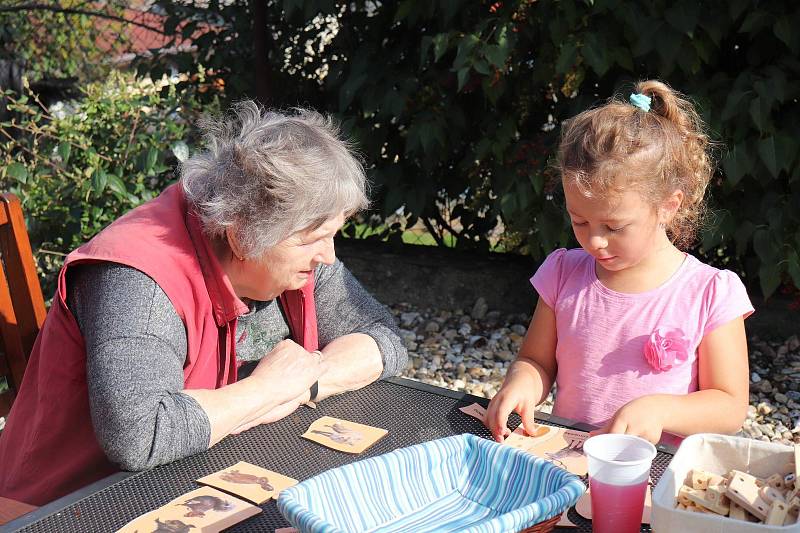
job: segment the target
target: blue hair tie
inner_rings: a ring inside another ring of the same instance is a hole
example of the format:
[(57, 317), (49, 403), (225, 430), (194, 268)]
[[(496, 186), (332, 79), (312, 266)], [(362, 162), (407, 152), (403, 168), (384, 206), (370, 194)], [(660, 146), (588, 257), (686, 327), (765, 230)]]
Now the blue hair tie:
[(650, 111), (651, 98), (643, 94), (639, 93), (632, 93), (629, 97), (630, 103), (636, 107), (646, 112)]

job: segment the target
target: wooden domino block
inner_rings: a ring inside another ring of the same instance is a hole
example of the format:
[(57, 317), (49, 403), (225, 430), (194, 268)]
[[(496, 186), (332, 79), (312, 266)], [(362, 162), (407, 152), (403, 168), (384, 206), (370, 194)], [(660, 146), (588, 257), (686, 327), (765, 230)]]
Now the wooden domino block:
[(709, 482), (713, 474), (707, 472), (700, 469), (692, 469), (690, 472), (688, 477), (689, 481), (688, 485), (693, 489), (699, 489), (704, 490), (708, 488)]
[(730, 518), (746, 521), (748, 520), (747, 514), (746, 510), (731, 500), (730, 505), (730, 510), (729, 514)]
[(783, 490), (785, 486), (784, 477), (777, 473), (772, 475), (767, 478), (766, 482), (768, 486), (779, 490)]
[(786, 502), (790, 502), (797, 497), (800, 496), (800, 488), (794, 488), (793, 489), (786, 491), (784, 499)]
[(726, 494), (727, 490), (727, 482), (719, 485), (712, 485), (706, 490), (705, 499), (706, 502), (705, 507), (720, 515), (727, 516), (729, 512), (730, 501)]
[(676, 497), (676, 508), (687, 512), (709, 513), (725, 516), (739, 520), (778, 526), (800, 524), (800, 454), (800, 445), (794, 445), (794, 461), (787, 462), (779, 472), (763, 478), (742, 471), (730, 470), (723, 476), (697, 468), (690, 470)]
[(723, 476), (718, 475), (716, 474), (712, 474), (709, 480), (709, 485), (718, 485), (727, 484), (729, 480)]
[(759, 496), (766, 502), (770, 504), (776, 501), (783, 502), (785, 503), (784, 495), (781, 491), (768, 485), (765, 485), (759, 489)]
[(699, 505), (698, 502), (705, 500), (705, 491), (700, 489), (693, 489), (690, 487), (684, 485), (679, 493), (679, 501), (688, 507), (691, 506)]
[(794, 446), (794, 473), (796, 478), (800, 478), (800, 445), (796, 444)]
[(698, 513), (711, 514), (716, 514), (711, 511), (707, 509), (704, 507), (696, 505), (691, 505), (693, 506), (687, 506), (687, 511)]
[(746, 509), (746, 510), (760, 519), (765, 520), (771, 506), (761, 498), (755, 476), (738, 471), (733, 471), (733, 475), (728, 486), (727, 495), (730, 499)]
[(765, 520), (765, 525), (776, 525), (781, 526), (783, 525), (787, 515), (788, 508), (786, 503), (781, 501), (774, 500)]
[(784, 521), (784, 525), (792, 525), (800, 522), (800, 498), (794, 497), (796, 498), (791, 499), (787, 505), (787, 513), (786, 517)]
[(729, 500), (725, 495), (725, 489), (719, 486), (712, 486), (705, 491), (697, 489), (688, 489), (686, 496), (696, 505), (720, 515), (727, 516), (729, 512)]
[(677, 497), (678, 503), (683, 505), (688, 506), (692, 504), (692, 500), (688, 496), (688, 491), (693, 490), (692, 488), (684, 484), (679, 490)]
[(800, 514), (800, 497), (796, 496), (788, 500), (788, 513), (797, 515)]

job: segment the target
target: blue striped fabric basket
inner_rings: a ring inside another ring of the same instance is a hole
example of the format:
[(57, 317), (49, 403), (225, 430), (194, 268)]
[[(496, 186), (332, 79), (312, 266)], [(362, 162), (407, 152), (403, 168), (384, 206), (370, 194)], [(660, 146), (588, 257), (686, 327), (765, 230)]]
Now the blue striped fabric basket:
[(279, 510), (289, 522), (303, 533), (410, 532), (517, 532), (557, 516), (574, 504), (585, 491), (585, 486), (577, 476), (520, 450), (468, 434), (463, 434), (396, 450), (378, 457), (363, 460), (330, 470), (282, 491), (277, 502)]

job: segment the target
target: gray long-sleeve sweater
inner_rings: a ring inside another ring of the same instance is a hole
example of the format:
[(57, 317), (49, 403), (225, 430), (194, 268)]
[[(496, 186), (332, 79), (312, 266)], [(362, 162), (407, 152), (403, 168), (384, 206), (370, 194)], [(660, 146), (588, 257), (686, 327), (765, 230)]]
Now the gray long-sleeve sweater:
[[(207, 449), (210, 438), (210, 424), (205, 412), (193, 398), (183, 393), (183, 366), (188, 346), (185, 327), (165, 293), (153, 280), (138, 270), (112, 263), (73, 266), (68, 273), (67, 303), (76, 318), (86, 344), (87, 372), (91, 417), (99, 443), (109, 458), (125, 470), (148, 469)], [(367, 292), (338, 259), (332, 266), (320, 265), (317, 270), (315, 291), (320, 347), (343, 335), (358, 332), (371, 336), (378, 344), (383, 360), (382, 377), (399, 374), (406, 365), (407, 354), (390, 313)], [(246, 375), (279, 341), (290, 337), (289, 326), (277, 301), (254, 302), (249, 313), (240, 317), (237, 332), (237, 359), (247, 362), (240, 369), (240, 378)]]

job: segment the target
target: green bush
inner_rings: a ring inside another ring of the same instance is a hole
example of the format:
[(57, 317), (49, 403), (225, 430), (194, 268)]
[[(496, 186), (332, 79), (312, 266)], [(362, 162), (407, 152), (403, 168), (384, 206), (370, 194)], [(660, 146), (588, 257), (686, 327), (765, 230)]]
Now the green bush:
[(642, 2), (630, 0), (581, 0), (466, 3), (406, 0), (396, 5), (341, 14), (339, 33), (323, 54), (306, 63), (306, 72), (327, 64), (328, 74), (324, 80), (328, 109), (338, 109), (373, 161), (385, 214), (401, 206), (425, 218), (437, 218), (441, 192), (450, 198), (464, 197), (463, 208), (453, 212), (461, 228), (461, 245), (485, 241), (498, 217), (504, 223), (507, 249), (519, 242), (521, 250), (538, 258), (558, 246), (575, 244), (562, 210), (551, 165), (561, 121), (604, 100), (637, 79), (660, 78), (694, 98), (720, 147), (718, 173), (709, 191), (715, 220), (703, 233), (696, 252), (715, 264), (743, 272), (751, 286), (757, 279), (763, 294), (769, 296), (783, 283), (800, 287), (800, 108), (796, 105), (800, 90), (800, 37), (792, 29), (800, 19), (800, 9), (793, 0), (713, 2), (702, 8), (693, 0)]
[[(745, 281), (768, 297), (783, 284), (796, 293), (800, 283), (800, 116), (800, 33), (794, 30), (800, 20), (800, 8), (795, 0), (714, 0), (700, 4), (692, 0), (587, 0), (533, 1), (403, 0), (399, 2), (298, 0), (272, 2), (187, 0), (182, 2), (155, 1), (147, 6), (162, 19), (171, 61), (185, 71), (202, 56), (231, 99), (256, 95), (254, 72), (267, 78), (268, 90), (257, 91), (269, 106), (307, 105), (337, 114), (363, 152), (375, 185), (375, 204), (385, 219), (402, 208), (409, 224), (364, 220), (381, 238), (402, 232), (419, 221), (440, 242), (462, 247), (521, 251), (539, 260), (556, 246), (575, 245), (558, 194), (558, 179), (550, 166), (562, 120), (604, 100), (636, 79), (661, 78), (696, 100), (719, 145), (719, 170), (709, 191), (716, 222), (704, 231), (696, 252), (713, 263), (745, 274)], [(16, 149), (12, 158), (32, 172), (30, 157)], [(99, 160), (107, 175), (122, 177), (111, 165)], [(133, 182), (127, 182), (126, 193), (141, 196)], [(174, 47), (191, 36), (193, 49)], [(94, 231), (90, 223), (78, 233), (83, 237)], [(158, 149), (163, 156), (172, 139)]]
[[(521, 251), (539, 259), (555, 247), (574, 244), (557, 192), (558, 177), (550, 170), (561, 121), (607, 98), (635, 79), (660, 78), (695, 99), (721, 146), (719, 171), (709, 192), (717, 223), (704, 232), (698, 253), (717, 264), (745, 273), (747, 282), (769, 296), (783, 283), (800, 288), (800, 109), (796, 104), (800, 93), (800, 8), (795, 0), (754, 1), (634, 0), (487, 1), (443, 0), (404, 0), (399, 2), (286, 0), (267, 3), (265, 27), (255, 29), (271, 43), (263, 57), (251, 58), (272, 74), (272, 105), (311, 104), (339, 116), (366, 156), (377, 188), (376, 204), (386, 217), (402, 207), (436, 233), (437, 229), (456, 235), (457, 247), (491, 248), (493, 234), (503, 228), (503, 248)], [(168, 13), (164, 29), (174, 31), (182, 21), (192, 21), (182, 30), (184, 35), (210, 23), (216, 30), (195, 41), (201, 55), (218, 69), (232, 98), (254, 93), (252, 71), (235, 66), (249, 60), (255, 36), (249, 25), (253, 2), (234, 0), (219, 4), (191, 1), (156, 3)], [(178, 56), (186, 64), (193, 60), (193, 52)]]
[(65, 254), (89, 239), (109, 223), (132, 208), (154, 197), (175, 178), (173, 170), (176, 163), (190, 155), (186, 140), (195, 108), (192, 93), (165, 79), (155, 82), (115, 71), (104, 82), (91, 84), (82, 89), (82, 98), (46, 107), (29, 89), (20, 97), (6, 92), (13, 118), (0, 124), (0, 187), (19, 196), (26, 216), (31, 241), (43, 272), (46, 295), (51, 294), (54, 278)]
[(15, 9), (7, 4), (14, 2), (1, 2), (12, 9), (0, 11), (0, 59), (7, 58), (23, 63), (28, 77), (33, 84), (40, 82), (52, 83), (56, 80), (77, 80), (82, 83), (99, 80), (105, 77), (114, 65), (108, 58), (124, 52), (129, 44), (128, 34), (121, 30), (124, 23), (107, 17), (120, 17), (125, 14), (124, 3), (115, 0), (95, 6), (107, 18), (99, 18), (90, 15), (91, 10), (82, 0), (60, 0), (46, 3), (40, 2), (27, 3)]
[(618, 89), (622, 83), (632, 79), (654, 77), (665, 79), (695, 100), (711, 130), (712, 137), (720, 143), (718, 173), (710, 189), (711, 204), (715, 211), (715, 223), (704, 231), (698, 252), (721, 264), (744, 272), (751, 284), (757, 279), (764, 297), (770, 296), (782, 283), (800, 289), (800, 170), (799, 151), (800, 115), (796, 100), (800, 94), (800, 38), (794, 28), (800, 19), (800, 8), (795, 1), (781, 0), (766, 3), (743, 0), (702, 4), (689, 0), (649, 2), (608, 0), (593, 2), (563, 2), (548, 4), (548, 9), (531, 9), (535, 22), (524, 30), (531, 35), (547, 27), (548, 42), (555, 64), (553, 86), (562, 97), (555, 106), (557, 118), (569, 116)]

